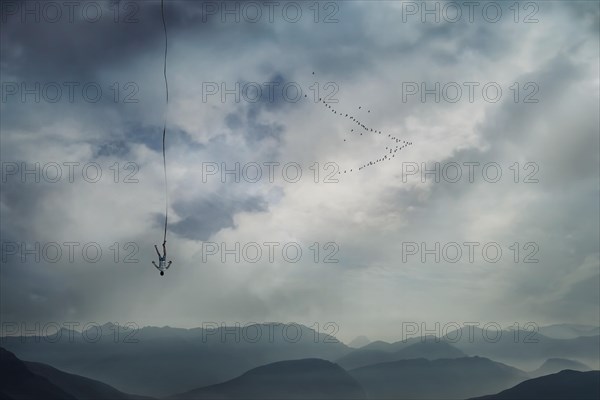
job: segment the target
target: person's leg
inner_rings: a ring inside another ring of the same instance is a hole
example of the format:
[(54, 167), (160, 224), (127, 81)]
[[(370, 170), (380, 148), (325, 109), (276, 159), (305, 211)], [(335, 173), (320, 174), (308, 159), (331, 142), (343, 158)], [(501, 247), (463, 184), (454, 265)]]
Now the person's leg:
[(161, 256), (157, 246), (155, 244), (154, 246), (156, 251), (160, 259)]
[(166, 241), (164, 241), (163, 244), (163, 256), (165, 260), (167, 255), (166, 248)]

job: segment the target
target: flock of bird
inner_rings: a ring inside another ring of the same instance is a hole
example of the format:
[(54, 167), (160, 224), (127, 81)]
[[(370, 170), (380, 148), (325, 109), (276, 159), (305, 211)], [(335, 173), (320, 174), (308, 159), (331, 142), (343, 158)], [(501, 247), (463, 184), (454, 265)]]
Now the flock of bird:
[[(319, 98), (319, 103), (329, 110), (335, 115), (339, 115), (340, 117), (349, 119), (352, 123), (356, 125), (356, 131), (353, 127), (348, 133), (350, 135), (362, 136), (365, 134), (382, 135), (392, 141), (390, 145), (385, 147), (385, 153), (379, 158), (367, 162), (363, 164), (356, 169), (343, 170), (344, 175), (345, 173), (359, 171), (385, 161), (391, 161), (396, 155), (396, 153), (407, 147), (412, 145), (412, 143), (401, 139), (381, 131), (368, 126), (356, 116), (348, 113), (341, 112), (330, 105), (321, 98)], [(362, 110), (362, 106), (358, 106), (358, 110)], [(371, 110), (367, 110), (367, 113), (371, 113)], [(338, 174), (343, 173), (340, 170)], [(344, 138), (344, 142), (348, 141)]]

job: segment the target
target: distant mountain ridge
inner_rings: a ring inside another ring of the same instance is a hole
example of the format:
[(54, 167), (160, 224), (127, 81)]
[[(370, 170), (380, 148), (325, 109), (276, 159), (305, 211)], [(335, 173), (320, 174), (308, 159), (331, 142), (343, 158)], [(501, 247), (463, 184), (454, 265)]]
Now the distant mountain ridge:
[(529, 373), (532, 378), (553, 374), (565, 370), (585, 371), (589, 371), (592, 369), (590, 367), (582, 363), (575, 361), (567, 359), (556, 358), (552, 358), (547, 360), (537, 369)]
[(2, 384), (0, 388), (0, 398), (11, 399), (52, 399), (69, 400), (73, 399), (98, 400), (141, 400), (150, 398), (123, 393), (110, 386), (100, 382), (76, 375), (63, 372), (45, 364), (30, 362), (24, 362), (20, 360), (12, 353), (0, 347), (0, 374), (2, 378)]
[(577, 337), (594, 336), (600, 335), (600, 327), (596, 326), (577, 324), (552, 324), (554, 325), (544, 326), (539, 328), (539, 332), (543, 335), (547, 337), (559, 339), (572, 339)]
[(0, 385), (0, 397), (8, 399), (21, 399), (26, 398), (35, 399), (35, 398), (52, 400), (55, 399), (75, 400), (75, 398), (47, 380), (47, 379), (31, 372), (22, 361), (18, 359), (15, 355), (1, 347), (0, 348), (0, 373), (2, 377), (2, 385)]
[(472, 400), (538, 400), (542, 399), (547, 400), (596, 400), (600, 398), (600, 371), (591, 371), (585, 372), (565, 370), (558, 373), (527, 380), (511, 388), (494, 395), (488, 395), (471, 399)]
[(371, 342), (370, 339), (363, 335), (362, 335), (355, 338), (351, 341), (348, 344), (349, 347), (354, 348), (359, 348), (363, 347), (367, 345)]
[(460, 358), (467, 355), (447, 342), (439, 341), (429, 341), (423, 342), (419, 342), (411, 344), (396, 351), (390, 352), (374, 349), (367, 349), (363, 348), (355, 350), (337, 360), (340, 365), (347, 369), (353, 369), (372, 364), (402, 360), (402, 359), (423, 358), (430, 360), (446, 358)]
[[(456, 362), (461, 359), (481, 359), (499, 365), (510, 364), (532, 372), (527, 376), (520, 370), (513, 368), (513, 373), (499, 372), (498, 377), (484, 377), (473, 385), (494, 389), (475, 393), (465, 392), (465, 398), (497, 392), (511, 386), (495, 386), (503, 376), (507, 377), (506, 383), (515, 384), (513, 378), (524, 379), (568, 369), (588, 369), (588, 359), (592, 361), (591, 368), (596, 368), (600, 355), (600, 336), (585, 336), (568, 339), (555, 339), (536, 333), (532, 342), (532, 331), (501, 331), (498, 340), (493, 340), (495, 331), (486, 332), (476, 327), (470, 332), (463, 330), (461, 336), (452, 331), (445, 337), (412, 337), (407, 340), (390, 343), (379, 341), (372, 342), (358, 349), (351, 348), (334, 338), (301, 325), (269, 323), (240, 327), (221, 327), (215, 324), (210, 328), (143, 327), (136, 332), (109, 323), (101, 326), (102, 336), (98, 341), (85, 341), (83, 337), (96, 338), (97, 326), (84, 333), (62, 330), (60, 337), (1, 337), (2, 345), (22, 360), (31, 373), (38, 363), (46, 364), (35, 375), (45, 379), (55, 370), (54, 377), (75, 374), (79, 378), (102, 382), (126, 397), (125, 392), (151, 396), (168, 396), (174, 393), (183, 393), (229, 382), (256, 368), (278, 362), (305, 359), (318, 359), (335, 362), (350, 372), (351, 376), (360, 381), (354, 374), (361, 368), (377, 369), (382, 364), (392, 364), (405, 360), (413, 363), (396, 365), (392, 370), (400, 369), (400, 378), (384, 369), (380, 372), (393, 382), (405, 382), (399, 393), (403, 394), (420, 379), (432, 378), (438, 374), (445, 380), (450, 391), (461, 389), (460, 383), (469, 381), (468, 377), (451, 377), (442, 365), (455, 363), (457, 369), (472, 370), (473, 362)], [(581, 326), (568, 326), (569, 330), (593, 332), (593, 327)], [(480, 361), (482, 370), (495, 369)], [(159, 370), (161, 379), (153, 379)], [(413, 380), (405, 381), (405, 376), (413, 376)], [(426, 390), (430, 385), (422, 381)], [(377, 390), (386, 388), (382, 383)], [(60, 390), (65, 389), (60, 385), (55, 385)], [(410, 375), (419, 371), (422, 375)], [(49, 384), (55, 383), (47, 378)]]
[[(552, 400), (556, 399), (575, 400), (600, 398), (600, 371), (583, 372), (567, 370), (533, 379), (529, 379), (523, 371), (482, 357), (464, 357), (429, 360), (419, 358), (374, 364), (347, 371), (337, 364), (317, 358), (289, 360), (266, 364), (249, 370), (234, 378), (220, 383), (190, 390), (170, 397), (170, 399), (227, 400), (256, 399), (305, 400), (411, 399), (462, 399), (466, 398), (489, 399)], [(150, 398), (124, 393), (104, 383), (77, 375), (64, 372), (45, 364), (20, 360), (13, 354), (0, 346), (0, 374), (2, 381), (0, 388), (0, 400), (34, 399), (67, 400), (141, 400)], [(567, 366), (588, 367), (572, 360), (558, 359), (548, 359), (537, 371)], [(162, 375), (155, 373), (156, 379), (163, 379)], [(406, 349), (419, 349), (415, 344)], [(416, 345), (432, 345), (425, 343), (420, 343)]]
[[(232, 379), (255, 367), (279, 361), (307, 358), (318, 358), (333, 361), (352, 350), (331, 336), (318, 332), (299, 324), (270, 324), (255, 324), (247, 327), (217, 327), (213, 329), (194, 328), (190, 329), (163, 327), (144, 327), (133, 333), (111, 324), (102, 325), (102, 337), (96, 342), (85, 341), (82, 334), (75, 334), (72, 343), (66, 331), (57, 341), (37, 337), (2, 337), (2, 345), (22, 359), (48, 364), (61, 370), (104, 382), (122, 391), (150, 396), (166, 396)], [(160, 370), (161, 379), (150, 379)], [(88, 336), (94, 339), (97, 334), (94, 329)]]
[(423, 359), (412, 359), (376, 364), (354, 369), (349, 372), (361, 385), (365, 390), (369, 398), (380, 399), (454, 399), (467, 398), (501, 390), (526, 380), (528, 376), (524, 372), (512, 367), (482, 357), (464, 357), (466, 358), (429, 360)]
[(309, 400), (344, 399), (351, 400), (366, 399), (365, 393), (360, 384), (338, 365), (325, 360), (315, 359), (303, 359), (299, 360), (283, 361), (258, 367), (251, 370), (238, 377), (226, 382), (171, 396), (172, 399), (286, 399)]
[(547, 337), (538, 332), (518, 330), (514, 331), (507, 330), (501, 331), (491, 330), (487, 332), (482, 329), (475, 327), (470, 333), (465, 328), (459, 336), (456, 332), (450, 332), (441, 340), (446, 340), (454, 346), (467, 354), (490, 358), (502, 362), (511, 364), (532, 363), (540, 363), (550, 358), (559, 358), (576, 359), (582, 362), (597, 363), (600, 358), (600, 336), (587, 336), (568, 339), (556, 339)]

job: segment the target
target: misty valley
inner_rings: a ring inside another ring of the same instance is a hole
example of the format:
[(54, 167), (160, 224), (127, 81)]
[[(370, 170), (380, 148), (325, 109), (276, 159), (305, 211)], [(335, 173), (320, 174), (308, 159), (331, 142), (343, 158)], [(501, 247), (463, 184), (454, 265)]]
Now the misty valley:
[[(503, 330), (491, 336), (486, 330), (470, 325), (440, 337), (415, 331), (416, 324), (405, 324), (403, 339), (395, 342), (370, 341), (365, 337), (356, 338), (359, 348), (346, 345), (333, 336), (299, 324), (270, 323), (227, 326), (215, 323), (205, 323), (202, 328), (142, 327), (109, 323), (90, 326), (87, 331), (77, 331), (71, 325), (46, 336), (30, 335), (6, 335), (7, 330), (14, 333), (15, 325), (7, 325), (1, 340), (2, 377), (8, 377), (0, 390), (3, 398), (133, 399), (139, 398), (200, 399), (467, 399), (479, 397), (493, 399), (515, 398), (505, 393), (519, 393), (522, 399), (536, 398), (537, 388), (555, 387), (553, 395), (567, 389), (571, 399), (593, 399), (598, 397), (600, 385), (599, 359), (599, 327), (562, 325), (541, 327), (533, 340), (522, 340), (531, 335), (530, 331)], [(566, 379), (570, 382), (580, 382), (575, 389), (560, 382)], [(324, 323), (323, 330), (332, 327)]]

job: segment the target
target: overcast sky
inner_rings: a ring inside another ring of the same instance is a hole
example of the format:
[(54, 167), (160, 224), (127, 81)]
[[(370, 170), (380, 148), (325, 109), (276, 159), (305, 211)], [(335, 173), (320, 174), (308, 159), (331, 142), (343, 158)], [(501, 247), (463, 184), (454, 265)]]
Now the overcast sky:
[[(600, 324), (599, 205), (599, 5), (592, 1), (520, 3), (518, 15), (512, 2), (481, 3), (470, 16), (466, 4), (438, 2), (440, 22), (422, 12), (423, 2), (361, 1), (319, 3), (317, 16), (313, 2), (280, 3), (271, 10), (262, 2), (247, 6), (240, 2), (240, 23), (230, 14), (221, 15), (222, 2), (167, 1), (169, 105), (167, 115), (167, 154), (169, 211), (168, 252), (173, 265), (162, 278), (150, 262), (157, 257), (152, 245), (161, 243), (165, 201), (161, 141), (166, 106), (163, 73), (164, 35), (158, 1), (79, 4), (71, 16), (65, 6), (57, 23), (55, 11), (34, 1), (26, 14), (21, 2), (3, 2), (1, 33), (1, 129), (2, 189), (0, 200), (2, 246), (1, 312), (3, 321), (94, 321), (194, 327), (206, 322), (261, 322), (336, 323), (343, 341), (363, 333), (372, 339), (397, 340), (403, 321), (429, 322), (570, 323)], [(254, 263), (207, 254), (207, 242), (241, 247), (253, 241), (262, 245), (262, 258)], [(208, 166), (234, 168), (237, 161), (253, 179), (255, 162), (262, 166), (262, 179), (221, 182), (220, 174), (203, 176)], [(221, 99), (221, 88), (252, 87), (272, 81), (273, 99), (265, 88), (259, 101), (252, 101), (251, 91)], [(398, 144), (386, 135), (411, 143), (388, 160), (358, 171), (364, 163), (381, 157)], [(446, 173), (437, 184), (432, 176), (410, 175), (411, 168), (433, 167), (437, 161)], [(302, 178), (293, 184), (282, 178), (280, 167), (288, 163), (302, 167)], [(95, 184), (82, 179), (82, 167), (90, 162), (99, 165), (103, 175)], [(103, 254), (97, 263), (86, 261), (80, 253), (85, 243), (97, 243)], [(433, 249), (440, 242), (441, 262), (415, 249), (409, 241)], [(287, 242), (291, 259), (297, 246), (303, 250), (299, 262), (286, 261), (280, 252)], [(431, 89), (440, 82), (440, 102), (433, 93), (421, 98), (421, 82)], [(23, 243), (32, 250), (40, 243), (40, 263), (31, 253), (22, 261)], [(334, 111), (313, 99), (316, 86), (320, 97), (331, 96)], [(23, 167), (33, 168), (40, 163), (40, 183), (33, 174), (21, 176)], [(268, 179), (268, 162), (279, 162), (273, 182)], [(54, 255), (53, 241), (64, 251), (58, 262), (48, 262)], [(472, 263), (463, 242), (477, 242)], [(365, 133), (351, 117), (383, 134)], [(265, 242), (278, 242), (272, 263)], [(70, 262), (66, 242), (79, 242)], [(454, 241), (464, 252), (457, 262), (450, 262), (455, 254)], [(56, 168), (54, 162), (62, 167), (62, 179), (52, 184)], [(462, 178), (452, 184), (456, 164), (462, 167)], [(308, 95), (294, 102), (294, 87)], [(338, 166), (337, 182), (324, 182)], [(468, 177), (470, 162), (477, 163), (471, 183)], [(502, 248), (502, 256), (494, 263), (496, 245)], [(494, 243), (485, 260), (481, 248)], [(495, 165), (482, 178), (482, 165)], [(322, 261), (334, 251), (335, 264)], [(123, 262), (129, 252), (138, 263)], [(252, 23), (258, 5), (263, 15)], [(498, 166), (503, 176), (492, 183)], [(114, 242), (121, 250), (115, 263)], [(312, 244), (319, 243), (318, 263)], [(457, 85), (463, 96), (454, 102)], [(494, 102), (496, 86), (503, 94)], [(73, 183), (66, 163), (73, 165)], [(303, 14), (293, 23), (298, 6)], [(503, 15), (492, 22), (499, 7)], [(281, 88), (291, 87), (286, 99)]]

